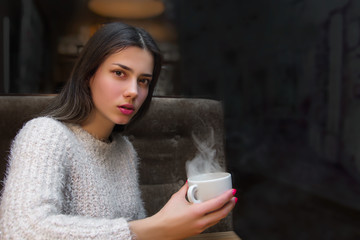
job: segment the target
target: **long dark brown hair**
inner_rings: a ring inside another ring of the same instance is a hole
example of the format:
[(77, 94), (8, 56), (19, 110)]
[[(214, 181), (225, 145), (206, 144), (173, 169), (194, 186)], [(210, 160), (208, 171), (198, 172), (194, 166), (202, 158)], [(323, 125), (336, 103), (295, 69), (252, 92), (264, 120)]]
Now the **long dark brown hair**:
[(149, 87), (148, 95), (143, 104), (135, 116), (131, 119), (131, 123), (140, 118), (147, 110), (150, 104), (155, 86), (160, 74), (162, 62), (162, 57), (159, 48), (149, 33), (140, 28), (117, 22), (113, 22), (104, 25), (92, 36), (84, 47), (73, 69), (69, 80), (60, 93), (55, 98), (43, 115), (46, 115), (61, 121), (71, 123), (82, 123), (89, 115), (93, 108), (93, 103), (91, 93), (89, 86), (89, 82), (91, 78), (95, 73), (100, 65), (104, 62), (107, 57), (128, 47), (133, 46), (148, 50), (152, 55), (154, 60), (153, 77)]

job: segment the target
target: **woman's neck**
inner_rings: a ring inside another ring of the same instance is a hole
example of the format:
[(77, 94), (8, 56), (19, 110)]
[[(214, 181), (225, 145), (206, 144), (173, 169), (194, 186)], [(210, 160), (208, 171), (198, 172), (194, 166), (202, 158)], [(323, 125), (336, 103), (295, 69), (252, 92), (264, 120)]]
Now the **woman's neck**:
[(91, 134), (95, 138), (105, 142), (109, 141), (110, 136), (115, 125), (115, 124), (106, 119), (102, 118), (97, 114), (91, 113), (88, 118), (82, 123), (80, 125), (84, 130)]

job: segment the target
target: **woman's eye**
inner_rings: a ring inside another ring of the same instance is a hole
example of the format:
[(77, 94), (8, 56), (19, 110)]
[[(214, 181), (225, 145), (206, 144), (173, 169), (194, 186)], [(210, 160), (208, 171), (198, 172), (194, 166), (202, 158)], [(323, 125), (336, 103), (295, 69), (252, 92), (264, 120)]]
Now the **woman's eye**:
[(150, 85), (150, 80), (148, 79), (139, 79), (139, 82), (142, 84), (147, 86)]
[(115, 72), (114, 70), (115, 75), (116, 75), (120, 77), (121, 77), (125, 74), (121, 71), (116, 70)]

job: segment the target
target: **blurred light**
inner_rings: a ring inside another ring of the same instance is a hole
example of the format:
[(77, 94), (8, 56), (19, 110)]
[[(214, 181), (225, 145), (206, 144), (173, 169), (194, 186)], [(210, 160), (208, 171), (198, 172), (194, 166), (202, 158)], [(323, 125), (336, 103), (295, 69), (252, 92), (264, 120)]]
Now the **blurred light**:
[(107, 17), (129, 19), (143, 19), (157, 16), (164, 12), (165, 8), (164, 3), (160, 0), (90, 0), (88, 4), (89, 9), (95, 13), (102, 16)]
[(148, 32), (150, 33), (150, 34), (156, 41), (161, 42), (173, 42), (177, 40), (177, 35), (176, 31), (174, 27), (170, 22), (154, 20), (150, 19), (150, 20), (143, 21), (131, 20), (124, 20), (124, 22), (130, 24), (130, 25), (142, 28)]

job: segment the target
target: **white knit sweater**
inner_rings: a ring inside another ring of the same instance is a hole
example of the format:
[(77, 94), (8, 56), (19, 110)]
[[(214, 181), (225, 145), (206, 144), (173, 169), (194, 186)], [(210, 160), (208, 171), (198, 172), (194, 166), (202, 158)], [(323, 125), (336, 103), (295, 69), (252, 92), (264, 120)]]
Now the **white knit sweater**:
[(132, 234), (128, 225), (128, 221), (145, 217), (145, 211), (140, 196), (137, 171), (138, 159), (133, 147), (126, 137), (119, 135), (113, 136), (113, 141), (109, 143), (101, 142), (93, 137), (79, 126), (71, 124), (65, 124), (47, 117), (41, 117), (28, 122), (17, 135), (13, 143), (9, 159), (9, 165), (0, 207), (0, 223), (1, 239), (128, 239), (132, 239)]

